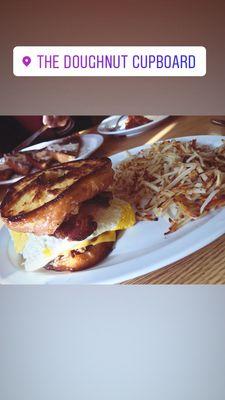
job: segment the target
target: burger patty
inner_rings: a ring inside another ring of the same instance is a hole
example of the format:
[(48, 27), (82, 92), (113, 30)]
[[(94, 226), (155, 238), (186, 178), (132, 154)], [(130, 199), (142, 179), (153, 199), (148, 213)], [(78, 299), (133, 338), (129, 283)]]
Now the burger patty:
[(60, 239), (66, 239), (72, 241), (81, 241), (85, 239), (91, 235), (97, 228), (97, 223), (94, 218), (93, 214), (95, 214), (96, 209), (99, 209), (99, 207), (108, 207), (112, 198), (112, 192), (102, 192), (93, 198), (85, 202), (83, 202), (79, 210), (79, 213), (75, 215), (71, 214), (64, 220), (62, 224), (58, 227), (53, 236)]

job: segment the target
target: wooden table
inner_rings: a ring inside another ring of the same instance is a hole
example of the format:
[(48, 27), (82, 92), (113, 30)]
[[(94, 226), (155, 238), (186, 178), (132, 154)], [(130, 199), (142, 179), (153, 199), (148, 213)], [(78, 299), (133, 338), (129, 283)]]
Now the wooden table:
[[(225, 284), (225, 235), (224, 235), (204, 248), (179, 261), (169, 265), (156, 271), (140, 277), (124, 282), (124, 284)], [(118, 152), (148, 143), (152, 141), (174, 137), (179, 137), (204, 134), (217, 135), (225, 135), (225, 127), (216, 126), (211, 123), (212, 116), (195, 116), (191, 117), (171, 117), (163, 123), (147, 132), (140, 135), (129, 137), (106, 137), (104, 142), (100, 149), (96, 151), (95, 156), (109, 156)], [(0, 188), (0, 196), (2, 197), (4, 193), (4, 189)], [(86, 132), (94, 132), (96, 129), (91, 129)], [(221, 118), (225, 119), (225, 117), (216, 117)]]

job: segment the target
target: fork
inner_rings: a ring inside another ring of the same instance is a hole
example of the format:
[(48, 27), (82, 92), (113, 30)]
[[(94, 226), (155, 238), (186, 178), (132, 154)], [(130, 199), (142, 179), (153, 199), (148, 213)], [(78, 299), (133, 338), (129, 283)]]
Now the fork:
[(41, 128), (26, 139), (13, 150), (15, 152), (19, 151), (24, 148), (27, 147), (35, 140), (44, 132), (48, 129), (48, 126), (43, 124)]

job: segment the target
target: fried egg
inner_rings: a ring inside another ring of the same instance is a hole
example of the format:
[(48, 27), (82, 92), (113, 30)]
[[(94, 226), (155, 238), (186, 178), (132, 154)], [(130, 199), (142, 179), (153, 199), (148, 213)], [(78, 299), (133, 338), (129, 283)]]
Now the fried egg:
[(114, 198), (111, 202), (109, 207), (99, 209), (95, 215), (95, 219), (97, 222), (97, 228), (89, 237), (82, 241), (70, 241), (66, 239), (60, 239), (53, 236), (38, 236), (31, 233), (21, 233), (10, 230), (10, 234), (13, 241), (15, 250), (17, 254), (21, 254), (23, 258), (23, 266), (28, 271), (34, 271), (43, 267), (58, 256), (70, 250), (74, 250), (86, 247), (91, 244), (94, 245), (100, 243), (112, 241), (116, 241), (116, 236), (115, 232), (119, 230), (123, 230), (128, 228), (135, 224), (135, 215), (133, 209), (130, 204), (120, 199)]

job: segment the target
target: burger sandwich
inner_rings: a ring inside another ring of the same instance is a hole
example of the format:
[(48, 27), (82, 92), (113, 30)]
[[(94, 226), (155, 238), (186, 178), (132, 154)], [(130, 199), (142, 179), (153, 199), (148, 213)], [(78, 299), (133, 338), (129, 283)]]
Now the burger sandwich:
[(103, 158), (101, 159), (92, 159), (70, 162), (51, 167), (43, 171), (39, 171), (25, 177), (10, 187), (1, 205), (1, 217), (8, 228), (14, 244), (15, 251), (22, 256), (23, 267), (28, 271), (34, 271), (44, 267), (49, 270), (62, 271), (76, 271), (92, 267), (105, 258), (112, 251), (118, 232), (132, 226), (135, 222), (135, 217), (132, 207), (125, 201), (114, 198), (110, 189), (113, 181), (113, 171), (110, 159)]

